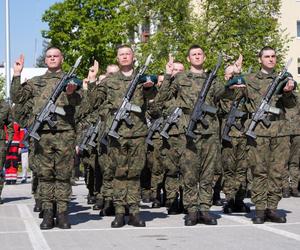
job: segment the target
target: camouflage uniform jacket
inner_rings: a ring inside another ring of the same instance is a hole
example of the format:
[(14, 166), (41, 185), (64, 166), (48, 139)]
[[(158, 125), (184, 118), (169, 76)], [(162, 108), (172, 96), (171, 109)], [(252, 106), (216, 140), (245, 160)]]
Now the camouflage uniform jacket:
[[(62, 72), (54, 73), (46, 72), (44, 75), (35, 77), (20, 85), (20, 77), (14, 77), (12, 85), (12, 94), (13, 102), (17, 104), (26, 104), (31, 98), (33, 106), (32, 109), (29, 109), (30, 114), (28, 119), (27, 126), (33, 123), (35, 117), (46, 103), (46, 102), (53, 91), (56, 85), (63, 76), (65, 74)], [(56, 102), (57, 108), (65, 112), (65, 115), (61, 115), (55, 114), (54, 118), (57, 122), (55, 130), (75, 130), (75, 113), (76, 109), (75, 106), (79, 105), (81, 101), (81, 95), (75, 91), (72, 95), (68, 95), (63, 91)], [(48, 125), (44, 125), (41, 130), (53, 130)]]
[[(90, 107), (98, 110), (100, 116), (105, 124), (107, 129), (111, 126), (115, 113), (120, 106), (127, 90), (129, 85), (133, 79), (135, 73), (128, 77), (122, 74), (122, 72), (118, 72), (104, 79), (100, 84), (95, 87), (91, 93), (90, 100)], [(121, 121), (117, 132), (121, 136), (125, 138), (142, 137), (146, 136), (147, 132), (146, 112), (148, 107), (149, 101), (153, 95), (154, 88), (144, 88), (142, 84), (138, 85), (130, 102), (140, 107), (142, 111), (139, 113), (131, 111), (129, 117), (133, 123), (132, 127), (127, 126), (126, 121)]]
[[(169, 82), (164, 82), (157, 96), (155, 103), (151, 106), (152, 114), (157, 116), (162, 115), (166, 119), (169, 114), (177, 107), (182, 109), (183, 113), (176, 125), (174, 125), (170, 128), (169, 135), (185, 134), (188, 124), (189, 120), (200, 91), (207, 77), (206, 73), (201, 74), (197, 74), (187, 71), (188, 72), (178, 73), (173, 80), (169, 75), (165, 80), (169, 79)], [(205, 118), (208, 122), (209, 126), (206, 130), (200, 123), (194, 131), (194, 132), (200, 134), (217, 134), (218, 130), (218, 122), (216, 116), (207, 114)], [(216, 92), (219, 87), (216, 80), (212, 85), (207, 95), (205, 103), (209, 105), (214, 106), (214, 96)]]
[[(257, 126), (255, 130), (255, 135), (263, 137), (269, 137), (284, 136), (290, 134), (288, 123), (286, 117), (286, 113), (288, 109), (295, 107), (296, 103), (296, 99), (293, 92), (288, 92), (290, 93), (274, 94), (270, 104), (274, 107), (279, 108), (282, 112), (278, 115), (272, 114), (268, 114), (267, 118), (271, 121), (271, 125), (269, 128), (265, 128), (261, 121)], [(246, 86), (247, 84), (246, 91), (243, 89), (234, 89), (235, 96), (239, 96), (239, 98), (243, 95), (247, 97), (241, 110), (247, 113), (249, 118), (250, 118), (252, 113), (256, 111), (263, 97), (266, 92), (268, 87), (272, 82), (277, 75), (275, 71), (270, 74), (266, 74), (260, 71), (245, 76)], [(238, 131), (237, 129), (233, 128), (230, 134), (232, 136), (242, 136), (243, 132)], [(251, 119), (248, 119), (247, 120), (244, 125), (246, 129), (247, 129)]]
[(10, 124), (13, 124), (13, 120), (11, 112), (11, 108), (10, 108), (8, 103), (3, 100), (0, 103), (0, 142), (2, 146), (5, 144), (6, 137), (5, 134), (4, 129), (4, 125), (6, 125), (8, 129), (8, 133), (9, 135), (13, 135), (14, 129), (13, 131), (13, 126), (10, 126)]

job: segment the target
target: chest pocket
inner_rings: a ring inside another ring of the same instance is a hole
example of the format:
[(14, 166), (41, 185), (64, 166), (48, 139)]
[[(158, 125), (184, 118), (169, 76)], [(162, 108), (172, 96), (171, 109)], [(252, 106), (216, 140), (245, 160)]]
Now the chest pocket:
[(120, 84), (112, 83), (107, 85), (107, 100), (108, 104), (111, 108), (113, 111), (113, 112), (118, 109), (118, 108), (121, 103), (123, 97), (125, 93), (126, 89), (121, 88)]
[(184, 109), (189, 109), (192, 111), (195, 104), (200, 90), (200, 86), (195, 83), (194, 83), (191, 81), (187, 81), (185, 82), (180, 84), (180, 86), (178, 96), (177, 98), (179, 102), (179, 106)]

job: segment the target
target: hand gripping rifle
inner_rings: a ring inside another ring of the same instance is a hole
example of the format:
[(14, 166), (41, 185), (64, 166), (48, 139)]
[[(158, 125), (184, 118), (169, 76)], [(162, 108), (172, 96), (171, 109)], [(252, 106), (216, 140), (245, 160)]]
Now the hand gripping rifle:
[(268, 87), (266, 94), (263, 97), (258, 108), (254, 113), (252, 116), (252, 119), (246, 133), (247, 136), (253, 138), (251, 139), (256, 139), (256, 135), (254, 131), (258, 123), (262, 122), (265, 127), (269, 128), (271, 124), (270, 120), (267, 117), (268, 113), (276, 114), (280, 114), (281, 110), (275, 107), (272, 107), (270, 104), (272, 96), (275, 94), (279, 86), (281, 81), (284, 77), (292, 60), (292, 58), (291, 57), (283, 68), (281, 72), (272, 82)]
[(148, 132), (147, 136), (146, 141), (147, 144), (152, 146), (154, 145), (152, 139), (153, 136), (155, 132), (160, 131), (161, 125), (163, 122), (163, 117), (159, 117), (161, 118), (156, 119), (151, 123), (150, 124), (149, 129), (148, 127)]
[(178, 107), (177, 107), (170, 113), (172, 114), (168, 115), (163, 125), (162, 124), (162, 129), (160, 133), (161, 136), (167, 139), (169, 139), (169, 135), (168, 132), (171, 126), (172, 125), (177, 123), (179, 119), (182, 114), (182, 109)]
[(241, 131), (242, 127), (242, 125), (241, 123), (237, 123), (237, 119), (239, 118), (243, 118), (246, 114), (247, 113), (238, 110), (238, 109), (240, 102), (245, 98), (241, 98), (243, 99), (233, 101), (224, 126), (222, 133), (222, 140), (229, 142), (231, 142), (231, 138), (229, 135), (230, 132), (232, 127), (234, 127), (240, 131)]
[(128, 126), (132, 126), (133, 124), (129, 117), (130, 111), (136, 112), (139, 113), (141, 112), (141, 108), (139, 106), (129, 103), (132, 98), (134, 94), (136, 88), (139, 82), (141, 76), (143, 75), (147, 68), (151, 60), (152, 55), (150, 54), (142, 68), (140, 69), (131, 82), (124, 97), (120, 107), (116, 112), (114, 116), (112, 124), (108, 132), (108, 135), (117, 139), (120, 137), (116, 130), (117, 130), (121, 121), (124, 120)]
[[(67, 74), (66, 73), (56, 86), (46, 103), (37, 115), (33, 123), (33, 124), (29, 127), (27, 136), (28, 135), (39, 141), (40, 137), (38, 133), (37, 132), (40, 128), (46, 121), (51, 128), (55, 128), (56, 122), (52, 120), (52, 118), (55, 113), (58, 114), (63, 115), (64, 111), (57, 108), (55, 104), (60, 95), (64, 90), (66, 86), (66, 82), (71, 78), (74, 76), (75, 71), (79, 65), (81, 61), (82, 56), (80, 56), (76, 61), (74, 65)], [(26, 140), (27, 138), (23, 139)]]
[(78, 146), (79, 148), (79, 153), (82, 154), (84, 150), (88, 150), (88, 146), (90, 146), (94, 148), (96, 145), (95, 140), (98, 134), (98, 131), (101, 124), (101, 119), (99, 118), (95, 124), (96, 125), (92, 124), (85, 130), (81, 140)]
[(222, 61), (222, 56), (220, 53), (218, 57), (218, 62), (213, 70), (208, 76), (203, 85), (202, 89), (200, 90), (198, 98), (190, 118), (187, 129), (186, 134), (189, 138), (196, 139), (196, 134), (193, 132), (196, 127), (197, 123), (200, 122), (204, 128), (208, 128), (209, 126), (208, 122), (209, 121), (205, 120), (205, 115), (208, 113), (212, 114), (216, 114), (217, 110), (215, 107), (210, 106), (205, 103), (205, 100), (210, 88), (212, 85), (214, 79), (215, 79), (217, 72), (221, 65)]

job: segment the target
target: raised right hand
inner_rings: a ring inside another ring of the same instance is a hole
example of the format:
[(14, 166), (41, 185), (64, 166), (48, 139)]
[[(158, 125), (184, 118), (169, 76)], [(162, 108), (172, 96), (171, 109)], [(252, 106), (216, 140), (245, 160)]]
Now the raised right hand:
[(24, 66), (24, 56), (22, 53), (19, 58), (15, 61), (13, 68), (14, 72), (14, 76), (20, 76)]
[(95, 82), (97, 80), (96, 77), (98, 73), (99, 69), (99, 64), (97, 60), (94, 60), (94, 65), (89, 68), (88, 78), (90, 82)]
[(166, 74), (168, 74), (172, 75), (174, 66), (174, 59), (172, 55), (173, 54), (169, 54), (169, 60), (166, 66)]

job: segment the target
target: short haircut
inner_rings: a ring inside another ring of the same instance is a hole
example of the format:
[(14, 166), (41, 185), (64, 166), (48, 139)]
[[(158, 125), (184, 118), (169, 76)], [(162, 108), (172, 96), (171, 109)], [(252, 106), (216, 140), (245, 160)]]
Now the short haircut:
[(134, 52), (131, 46), (127, 44), (121, 44), (123, 45), (118, 45), (117, 47), (117, 51), (120, 49), (124, 48), (128, 48), (133, 52)]
[(190, 51), (193, 49), (201, 49), (203, 52), (204, 54), (204, 51), (202, 47), (200, 47), (200, 45), (195, 44), (191, 46), (190, 46), (187, 52), (187, 56), (191, 55), (190, 54)]
[(59, 47), (55, 46), (51, 46), (47, 48), (45, 52), (45, 55), (49, 50), (54, 49), (55, 49), (59, 50), (62, 55), (63, 55), (62, 51)]
[(275, 53), (276, 55), (276, 51), (273, 47), (269, 46), (266, 46), (262, 48), (258, 54), (259, 59), (261, 57), (262, 57), (264, 51), (271, 50), (273, 50)]

